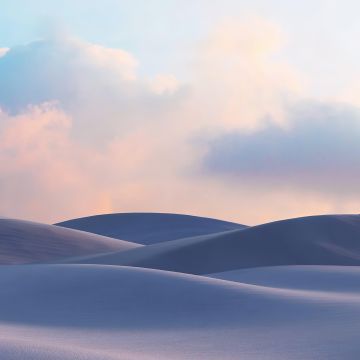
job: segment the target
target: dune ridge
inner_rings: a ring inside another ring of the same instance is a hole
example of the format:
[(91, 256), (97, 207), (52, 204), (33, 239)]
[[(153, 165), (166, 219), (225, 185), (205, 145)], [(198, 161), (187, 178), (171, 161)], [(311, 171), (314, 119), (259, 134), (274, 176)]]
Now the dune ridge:
[(131, 266), (151, 268), (197, 274), (207, 274), (244, 268), (285, 265), (360, 265), (360, 215), (323, 215), (284, 220), (237, 230), (170, 241), (127, 251), (128, 252), (86, 257), (80, 262)]
[(124, 241), (110, 238), (81, 231), (57, 227), (53, 225), (49, 225), (26, 221), (4, 218), (0, 218), (0, 264), (20, 264), (49, 261), (66, 257), (93, 254), (116, 251), (123, 251), (139, 247), (139, 245)]
[(56, 225), (85, 231), (142, 244), (148, 245), (150, 244), (188, 237), (221, 232), (229, 230), (246, 228), (245, 225), (209, 218), (179, 214), (155, 213), (119, 213), (115, 214), (110, 214), (98, 215), (70, 220), (58, 223)]

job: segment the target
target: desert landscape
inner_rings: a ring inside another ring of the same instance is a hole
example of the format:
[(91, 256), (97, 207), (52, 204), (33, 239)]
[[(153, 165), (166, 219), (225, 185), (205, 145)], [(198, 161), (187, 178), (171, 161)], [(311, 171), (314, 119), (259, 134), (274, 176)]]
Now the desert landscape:
[(299, 218), (252, 226), (193, 216), (155, 213), (120, 213), (75, 219), (52, 225), (2, 218), (0, 222), (0, 332), (0, 351), (2, 359), (16, 360), (29, 359), (84, 359), (89, 360), (130, 359), (356, 359), (360, 349), (357, 337), (360, 327), (360, 215), (330, 215)]
[(0, 0), (0, 360), (360, 360), (360, 46), (359, 0)]

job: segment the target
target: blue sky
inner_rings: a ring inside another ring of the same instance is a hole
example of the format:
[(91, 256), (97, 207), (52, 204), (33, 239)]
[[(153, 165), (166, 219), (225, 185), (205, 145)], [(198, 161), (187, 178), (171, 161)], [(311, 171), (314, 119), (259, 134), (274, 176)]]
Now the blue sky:
[(241, 18), (254, 15), (263, 17), (277, 24), (283, 31), (287, 39), (286, 45), (280, 54), (307, 76), (311, 82), (311, 92), (332, 95), (357, 72), (360, 59), (360, 51), (355, 43), (360, 35), (360, 26), (358, 19), (360, 4), (354, 0), (339, 1), (329, 0), (302, 1), (298, 2), (282, 0), (252, 0), (245, 1), (225, 0), (221, 1), (191, 0), (159, 0), (143, 1), (139, 0), (125, 1), (118, 0), (88, 1), (82, 0), (72, 1), (34, 0), (30, 1), (20, 0), (3, 0), (1, 4), (0, 23), (0, 46), (9, 47), (31, 41), (41, 36), (56, 24), (67, 29), (72, 33), (86, 40), (107, 46), (123, 48), (135, 54), (141, 61), (141, 70), (145, 73), (155, 73), (159, 71), (171, 71), (185, 77), (187, 63), (191, 60), (187, 55), (218, 21), (224, 18)]

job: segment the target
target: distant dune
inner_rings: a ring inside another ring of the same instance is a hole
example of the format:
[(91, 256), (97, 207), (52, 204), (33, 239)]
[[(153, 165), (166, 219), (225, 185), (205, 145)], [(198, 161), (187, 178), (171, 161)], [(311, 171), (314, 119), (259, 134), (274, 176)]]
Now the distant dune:
[(215, 233), (229, 230), (245, 228), (247, 226), (234, 223), (208, 218), (177, 214), (155, 213), (120, 213), (116, 214), (98, 215), (61, 222), (55, 225), (69, 228), (81, 230), (120, 239), (147, 245), (155, 243), (193, 236)]
[(89, 254), (128, 250), (138, 247), (138, 244), (131, 243), (80, 231), (62, 228), (56, 226), (12, 219), (0, 218), (0, 264), (21, 264), (48, 261), (71, 256), (77, 256)]
[(268, 266), (289, 265), (360, 265), (360, 215), (330, 215), (328, 216), (314, 216), (280, 221), (238, 230), (170, 241), (136, 249), (127, 252), (96, 256), (83, 259), (82, 263), (112, 264), (160, 269), (195, 274), (205, 274), (243, 268)]

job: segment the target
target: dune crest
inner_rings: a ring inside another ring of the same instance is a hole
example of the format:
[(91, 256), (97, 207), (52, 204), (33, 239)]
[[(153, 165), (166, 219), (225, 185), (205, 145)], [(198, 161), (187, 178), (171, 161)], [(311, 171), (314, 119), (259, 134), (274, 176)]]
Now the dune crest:
[(209, 218), (178, 214), (156, 213), (119, 213), (117, 214), (111, 214), (99, 215), (76, 219), (61, 222), (56, 225), (85, 231), (142, 244), (146, 245), (193, 236), (216, 233), (229, 230), (246, 228), (245, 225)]
[(124, 251), (138, 247), (139, 245), (124, 241), (118, 240), (81, 231), (57, 227), (53, 225), (49, 225), (26, 221), (12, 219), (0, 218), (0, 264), (20, 264), (52, 261), (66, 257), (110, 252), (115, 251)]
[(121, 265), (151, 268), (197, 274), (207, 274), (245, 268), (269, 266), (290, 265), (360, 265), (360, 215), (324, 215), (284, 220), (237, 230), (170, 241), (140, 248), (121, 253), (115, 253), (106, 255), (92, 256), (82, 259), (81, 263), (91, 263)]

